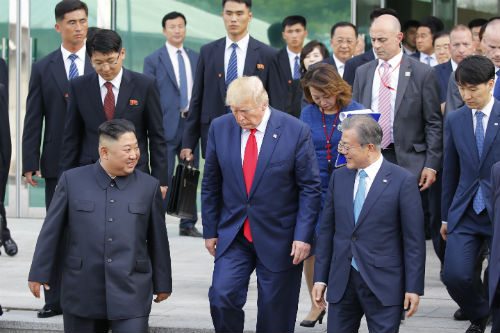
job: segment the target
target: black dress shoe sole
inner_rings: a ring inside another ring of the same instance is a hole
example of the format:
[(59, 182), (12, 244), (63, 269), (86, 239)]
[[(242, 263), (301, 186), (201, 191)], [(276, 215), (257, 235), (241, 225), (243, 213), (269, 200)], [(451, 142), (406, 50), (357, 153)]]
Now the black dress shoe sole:
[(48, 318), (63, 314), (62, 313), (62, 312), (51, 310), (41, 309), (43, 310), (38, 311), (37, 316), (39, 318)]

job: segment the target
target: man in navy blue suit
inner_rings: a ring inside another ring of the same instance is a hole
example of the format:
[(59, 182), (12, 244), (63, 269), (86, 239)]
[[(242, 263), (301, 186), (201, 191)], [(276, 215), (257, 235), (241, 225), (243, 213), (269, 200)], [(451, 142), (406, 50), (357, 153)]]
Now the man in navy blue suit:
[(321, 63), (327, 63), (333, 66), (338, 72), (341, 77), (343, 77), (346, 61), (352, 58), (358, 42), (358, 30), (354, 24), (347, 22), (337, 22), (331, 29), (331, 36), (330, 43), (332, 50), (332, 56), (325, 59)]
[(188, 118), (184, 132), (182, 144), (181, 158), (185, 158), (190, 161), (193, 159), (192, 153), (201, 137), (202, 156), (205, 156), (208, 130), (212, 120), (231, 111), (225, 105), (226, 90), (230, 82), (236, 78), (244, 76), (258, 76), (262, 81), (265, 87), (269, 89), (269, 73), (272, 61), (276, 54), (276, 50), (251, 37), (248, 32), (248, 25), (252, 18), (251, 6), (252, 0), (222, 0), (223, 11), (222, 16), (228, 36), (205, 45), (201, 49), (193, 89)]
[[(124, 119), (114, 119), (99, 125), (99, 143), (98, 150), (99, 160), (92, 164), (66, 171), (60, 177), (53, 202), (49, 209), (37, 242), (29, 275), (29, 288), (35, 297), (39, 297), (41, 287), (50, 288), (50, 272), (60, 256), (64, 259), (61, 304), (63, 309), (64, 331), (73, 333), (82, 332), (106, 333), (109, 327), (114, 332), (126, 333), (147, 332), (149, 315), (154, 294), (156, 303), (168, 298), (172, 290), (172, 283), (169, 245), (158, 180), (136, 169), (141, 154), (133, 123)], [(60, 234), (68, 232), (69, 241), (62, 244), (64, 251), (59, 253)]]
[(202, 188), (202, 206), (203, 232), (206, 248), (215, 258), (212, 284), (209, 293), (212, 319), (216, 332), (242, 332), (244, 328), (244, 311), (250, 275), (256, 269), (258, 294), (257, 332), (294, 332), (301, 280), (302, 262), (308, 255), (321, 198), (319, 171), (309, 128), (302, 122), (293, 117), (268, 106), (268, 96), (259, 77), (253, 76), (236, 79), (230, 84), (227, 94), (227, 104), (233, 112), (213, 121), (210, 127)]
[[(491, 219), (493, 226), (493, 236), (491, 250), (491, 255), (489, 267), (489, 299), (492, 315), (500, 315), (500, 234), (500, 162), (498, 162), (493, 165), (491, 172), (491, 189), (490, 193), (491, 207)], [(497, 326), (492, 328), (492, 332), (496, 333), (500, 332), (500, 328), (496, 320)]]
[(474, 264), (484, 241), (491, 245), (492, 225), (488, 213), (492, 213), (491, 203), (488, 197), (491, 188), (490, 175), (492, 165), (500, 159), (500, 102), (490, 95), (494, 85), (495, 67), (487, 57), (474, 55), (466, 58), (458, 65), (455, 75), (462, 97), (466, 105), (446, 116), (444, 133), (445, 135), (444, 146), (442, 204), (442, 224), (441, 233), (447, 242), (443, 273), (443, 280), (450, 294), (471, 322), (468, 333), (484, 332), (489, 312), (488, 302), (474, 282)]
[(61, 155), (61, 172), (75, 167), (94, 163), (99, 159), (98, 150), (98, 138), (97, 131), (100, 124), (107, 120), (121, 118), (129, 120), (134, 124), (141, 153), (137, 168), (144, 172), (149, 173), (160, 181), (161, 189), (164, 198), (166, 193), (168, 170), (166, 144), (164, 137), (163, 120), (157, 84), (153, 78), (123, 68), (122, 63), (125, 57), (125, 53), (120, 36), (114, 31), (105, 29), (98, 29), (94, 34), (92, 38), (87, 41), (87, 51), (97, 72), (74, 79), (70, 82), (69, 102), (64, 129), (63, 143)]
[[(143, 73), (155, 78), (160, 92), (160, 100), (163, 116), (163, 125), (165, 138), (167, 145), (168, 171), (168, 184), (170, 189), (172, 176), (174, 172), (176, 157), (180, 154), (182, 137), (187, 117), (198, 56), (197, 52), (183, 46), (183, 42), (186, 36), (186, 20), (184, 14), (177, 12), (170, 12), (163, 17), (162, 21), (163, 33), (166, 38), (166, 44), (144, 59)], [(195, 207), (194, 219), (180, 219), (180, 236), (202, 237), (201, 233), (194, 227), (197, 220), (197, 211)], [(198, 150), (195, 149), (194, 167), (198, 168)], [(166, 205), (171, 191), (167, 191), (165, 200)]]
[[(408, 310), (407, 317), (412, 316), (417, 310), (420, 296), (424, 289), (425, 251), (424, 221), (417, 179), (412, 173), (385, 160), (381, 153), (382, 129), (371, 116), (352, 116), (342, 122), (342, 135), (338, 151), (346, 156), (347, 167), (336, 170), (332, 175), (324, 206), (317, 244), (313, 294), (315, 305), (324, 310), (328, 304), (328, 333), (358, 332), (362, 315), (366, 315), (369, 332), (398, 332), (403, 309)], [(326, 301), (324, 295), (327, 285), (328, 291)]]
[(417, 29), (416, 42), (417, 52), (411, 55), (417, 59), (421, 62), (426, 64), (432, 67), (437, 65), (438, 63), (434, 49), (433, 41), (436, 33), (443, 30), (444, 26), (441, 20), (433, 16), (429, 16), (421, 20)]
[[(61, 47), (34, 63), (32, 67), (27, 100), (22, 143), (23, 174), (30, 185), (37, 186), (38, 182), (32, 177), (36, 175), (45, 179), (45, 204), (48, 209), (54, 193), (60, 171), (60, 164), (64, 122), (67, 107), (69, 88), (69, 80), (75, 77), (94, 72), (90, 59), (86, 53), (85, 41), (87, 33), (87, 23), (88, 9), (86, 4), (78, 0), (60, 1), (55, 7), (56, 31), (61, 34), (62, 42)], [(50, 291), (45, 291), (45, 307), (38, 312), (38, 318), (50, 317), (61, 313), (59, 302), (60, 295), (59, 288), (60, 272), (55, 271)]]

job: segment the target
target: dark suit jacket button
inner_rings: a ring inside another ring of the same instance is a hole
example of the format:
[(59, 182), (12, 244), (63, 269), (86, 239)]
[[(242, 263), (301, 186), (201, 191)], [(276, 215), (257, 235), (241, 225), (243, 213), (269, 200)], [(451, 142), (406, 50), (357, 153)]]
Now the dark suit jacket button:
[(351, 239), (353, 242), (357, 240), (357, 237), (353, 236)]

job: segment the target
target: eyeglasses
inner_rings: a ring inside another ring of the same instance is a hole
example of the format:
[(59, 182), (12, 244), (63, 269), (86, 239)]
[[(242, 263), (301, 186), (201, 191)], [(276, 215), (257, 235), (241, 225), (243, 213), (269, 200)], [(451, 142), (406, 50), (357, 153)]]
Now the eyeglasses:
[(349, 150), (353, 148), (357, 148), (362, 147), (361, 145), (357, 146), (351, 146), (343, 144), (340, 141), (337, 147), (337, 151), (341, 152), (342, 151), (346, 153), (350, 151)]
[(103, 69), (106, 65), (110, 67), (117, 65), (119, 60), (120, 54), (118, 54), (115, 61), (113, 62), (109, 62), (97, 63), (92, 62), (93, 67), (97, 70)]
[(354, 44), (356, 40), (350, 39), (345, 39), (337, 38), (339, 39), (334, 39), (334, 43), (339, 44), (344, 44), (344, 43), (348, 45), (352, 45)]

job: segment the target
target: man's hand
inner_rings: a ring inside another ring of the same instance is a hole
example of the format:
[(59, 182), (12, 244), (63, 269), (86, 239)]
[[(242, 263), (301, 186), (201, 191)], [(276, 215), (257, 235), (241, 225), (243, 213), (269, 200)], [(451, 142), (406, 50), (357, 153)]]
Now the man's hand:
[(41, 176), (41, 174), (39, 170), (35, 170), (37, 171), (29, 171), (24, 173), (25, 179), (26, 177), (26, 181), (34, 187), (35, 187), (38, 185), (38, 181), (32, 178), (34, 173), (36, 174), (36, 176), (40, 178)]
[(48, 284), (37, 282), (32, 281), (28, 281), (28, 285), (30, 290), (32, 293), (36, 298), (40, 298), (40, 289), (43, 284), (44, 289), (46, 290), (50, 290), (50, 288)]
[(171, 294), (172, 293), (156, 293), (154, 294), (158, 296), (154, 299), (155, 304), (156, 303), (159, 303), (167, 299)]
[(205, 239), (205, 246), (210, 254), (213, 256), (215, 256), (216, 247), (218, 240), (218, 238), (211, 238), (209, 239)]
[(436, 174), (433, 170), (424, 167), (421, 173), (421, 176), (419, 182), (420, 191), (423, 191), (428, 189), (435, 182), (436, 178)]
[(192, 149), (188, 148), (183, 148), (185, 149), (182, 149), (179, 156), (181, 160), (185, 160), (189, 162), (195, 159), (192, 153)]
[(313, 287), (312, 291), (311, 291), (313, 303), (316, 307), (322, 311), (324, 311), (326, 308), (327, 303), (326, 302), (324, 298), (324, 295), (326, 287), (325, 285), (319, 283), (315, 283)]
[(300, 241), (293, 241), (292, 246), (292, 252), (291, 250), (290, 256), (294, 256), (293, 263), (295, 265), (297, 265), (303, 261), (309, 255), (311, 247), (310, 244)]
[(440, 233), (444, 241), (448, 240), (447, 239), (447, 223), (443, 223), (440, 230)]
[(419, 295), (414, 293), (407, 293), (409, 292), (405, 293), (404, 305), (404, 309), (408, 311), (406, 317), (407, 315), (407, 319), (417, 312), (419, 301)]
[(161, 193), (162, 199), (165, 199), (168, 187), (166, 186), (160, 186)]

